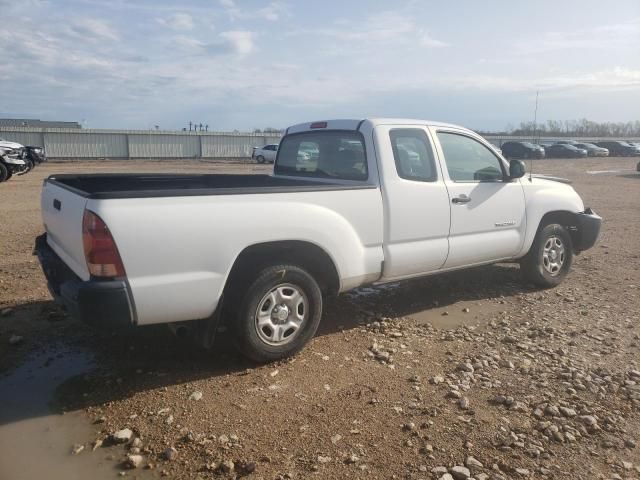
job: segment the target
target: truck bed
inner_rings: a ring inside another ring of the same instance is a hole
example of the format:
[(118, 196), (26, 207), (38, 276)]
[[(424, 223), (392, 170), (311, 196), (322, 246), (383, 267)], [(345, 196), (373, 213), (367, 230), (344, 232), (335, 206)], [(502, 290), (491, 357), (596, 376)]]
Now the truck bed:
[(84, 197), (95, 199), (188, 196), (221, 195), (292, 192), (299, 191), (322, 191), (369, 188), (375, 188), (373, 184), (317, 181), (310, 179), (277, 177), (268, 175), (238, 174), (88, 174), (81, 175), (66, 174), (49, 176), (46, 182), (57, 185)]

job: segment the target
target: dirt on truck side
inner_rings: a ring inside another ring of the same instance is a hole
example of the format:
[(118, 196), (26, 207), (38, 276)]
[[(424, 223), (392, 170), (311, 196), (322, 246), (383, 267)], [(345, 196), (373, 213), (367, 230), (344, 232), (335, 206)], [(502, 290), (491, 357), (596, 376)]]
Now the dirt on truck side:
[(115, 478), (121, 475), (135, 478), (396, 479), (585, 479), (640, 478), (640, 256), (639, 174), (633, 158), (534, 160), (534, 172), (570, 178), (581, 197), (605, 220), (598, 245), (576, 257), (569, 277), (556, 289), (540, 290), (521, 281), (518, 265), (502, 264), (382, 286), (364, 288), (328, 300), (318, 336), (297, 356), (285, 361), (259, 366), (238, 356), (224, 327), (212, 352), (200, 351), (162, 326), (125, 331), (99, 331), (78, 323), (52, 302), (36, 258), (32, 254), (34, 238), (43, 231), (38, 200), (43, 179), (52, 173), (167, 172), (265, 173), (271, 166), (185, 162), (81, 162), (40, 165), (31, 173), (0, 185), (0, 448), (0, 478)]

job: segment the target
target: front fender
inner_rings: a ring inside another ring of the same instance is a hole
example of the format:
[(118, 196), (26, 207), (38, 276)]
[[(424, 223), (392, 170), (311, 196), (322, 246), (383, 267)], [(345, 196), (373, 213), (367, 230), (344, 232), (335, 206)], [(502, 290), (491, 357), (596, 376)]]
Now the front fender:
[(553, 213), (566, 213), (574, 215), (584, 211), (584, 203), (578, 194), (571, 186), (550, 180), (536, 179), (534, 178), (529, 184), (529, 180), (522, 180), (524, 188), (527, 224), (522, 249), (519, 255), (520, 257), (526, 255), (532, 245), (543, 218), (547, 215)]

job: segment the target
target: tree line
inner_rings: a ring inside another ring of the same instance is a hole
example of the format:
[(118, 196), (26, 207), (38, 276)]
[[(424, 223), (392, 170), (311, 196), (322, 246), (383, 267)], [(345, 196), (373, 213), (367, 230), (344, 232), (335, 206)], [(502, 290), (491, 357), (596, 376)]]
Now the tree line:
[(481, 132), (485, 134), (524, 136), (550, 136), (567, 137), (571, 136), (594, 137), (635, 137), (640, 136), (640, 120), (624, 122), (596, 122), (585, 119), (579, 120), (566, 120), (562, 121), (554, 120), (549, 120), (537, 124), (532, 121), (526, 122), (521, 122), (518, 127), (508, 126), (505, 132)]

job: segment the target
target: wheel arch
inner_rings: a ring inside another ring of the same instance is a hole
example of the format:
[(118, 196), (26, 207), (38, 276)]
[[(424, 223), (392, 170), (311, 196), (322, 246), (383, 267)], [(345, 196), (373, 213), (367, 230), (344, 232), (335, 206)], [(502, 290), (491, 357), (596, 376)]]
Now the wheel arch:
[(324, 294), (337, 294), (340, 290), (340, 276), (335, 261), (323, 248), (309, 241), (295, 240), (283, 240), (258, 243), (245, 247), (237, 256), (232, 266), (226, 281), (224, 291), (228, 295), (230, 287), (238, 282), (246, 279), (260, 270), (270, 265), (282, 263), (290, 263), (298, 266), (308, 271), (316, 280)]
[(570, 236), (572, 243), (572, 249), (575, 250), (573, 246), (579, 244), (580, 236), (579, 238), (580, 233), (578, 228), (579, 224), (579, 221), (575, 212), (564, 210), (556, 210), (545, 213), (542, 217), (538, 225), (535, 235), (537, 236), (540, 231), (546, 226), (550, 224), (556, 223), (566, 228)]

